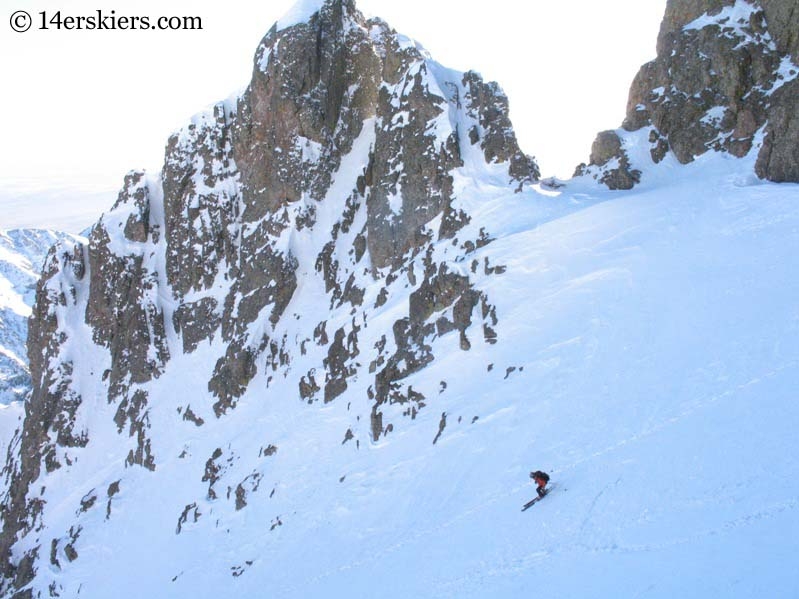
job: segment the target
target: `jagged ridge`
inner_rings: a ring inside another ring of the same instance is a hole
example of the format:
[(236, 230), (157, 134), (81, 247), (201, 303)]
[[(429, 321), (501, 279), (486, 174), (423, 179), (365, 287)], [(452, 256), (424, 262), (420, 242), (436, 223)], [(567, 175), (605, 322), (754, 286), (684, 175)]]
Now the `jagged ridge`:
[[(114, 208), (93, 228), (87, 243), (64, 241), (48, 255), (30, 325), (29, 351), (34, 387), (18, 457), (8, 463), (9, 494), (3, 505), (4, 526), (1, 547), (6, 592), (22, 589), (35, 577), (51, 542), (50, 564), (61, 568), (57, 553), (76, 560), (80, 525), (65, 532), (66, 537), (42, 541), (34, 533), (47, 523), (47, 492), (31, 483), (67, 468), (80, 486), (80, 458), (95, 438), (116, 435), (120, 466), (157, 470), (159, 459), (151, 416), (160, 404), (176, 401), (156, 385), (180, 357), (198, 353), (197, 364), (216, 364), (196, 374), (207, 382), (206, 396), (177, 401), (180, 417), (196, 426), (227, 415), (244, 397), (261, 395), (277, 379), (289, 380), (299, 401), (331, 403), (350, 388), (349, 400), (359, 399), (367, 428), (354, 434), (359, 414), (345, 435), (357, 443), (389, 433), (402, 414), (414, 419), (426, 396), (402, 381), (434, 360), (428, 340), (457, 331), (463, 351), (476, 340), (467, 333), (477, 307), (481, 343), (494, 343), (495, 310), (460, 263), (490, 239), (489, 232), (471, 221), (469, 207), (477, 196), (474, 180), (514, 193), (539, 177), (535, 161), (520, 151), (508, 117), (507, 99), (496, 84), (483, 82), (477, 74), (451, 71), (434, 62), (419, 46), (378, 20), (366, 21), (350, 0), (329, 0), (304, 20), (283, 28), (276, 23), (256, 50), (252, 82), (241, 97), (222, 102), (170, 138), (161, 176), (130, 172)], [(215, 497), (222, 453), (207, 456), (203, 481), (209, 481), (208, 498)], [(362, 341), (369, 319), (386, 305), (382, 333)], [(119, 469), (107, 479), (109, 508), (123, 476)], [(236, 493), (236, 510), (246, 505), (247, 482)], [(470, 271), (501, 272), (496, 266), (473, 263)], [(88, 487), (79, 513), (98, 495)]]
[(673, 0), (668, 3), (657, 44), (657, 58), (642, 67), (631, 86), (626, 118), (620, 130), (600, 132), (593, 145), (589, 165), (578, 167), (576, 175), (590, 175), (613, 189), (630, 189), (641, 180), (642, 171), (671, 155), (684, 165), (707, 151), (721, 151), (738, 157), (757, 152), (756, 173), (762, 178), (778, 182), (799, 181), (799, 48), (796, 35), (799, 25), (799, 11), (794, 0)]
[(6, 404), (12, 401), (22, 401), (31, 389), (30, 374), (26, 357), (27, 321), (34, 298), (36, 282), (40, 274), (40, 268), (50, 247), (60, 239), (71, 236), (62, 233), (42, 230), (10, 230), (0, 232), (0, 321), (0, 403)]

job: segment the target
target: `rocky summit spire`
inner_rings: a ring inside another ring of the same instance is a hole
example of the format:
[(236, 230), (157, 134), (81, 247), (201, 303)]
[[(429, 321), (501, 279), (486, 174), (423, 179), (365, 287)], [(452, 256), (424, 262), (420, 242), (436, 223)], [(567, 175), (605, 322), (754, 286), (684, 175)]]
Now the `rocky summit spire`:
[(761, 177), (776, 181), (799, 181), (799, 10), (795, 0), (669, 0), (658, 39), (656, 59), (642, 67), (631, 86), (626, 117), (620, 130), (601, 132), (593, 144), (589, 166), (580, 166), (576, 174), (589, 174), (613, 189), (629, 189), (640, 180), (642, 170), (647, 164), (658, 163), (670, 154), (683, 164), (708, 151), (721, 151), (740, 157), (752, 152), (757, 152), (756, 172)]
[[(406, 414), (411, 420), (424, 405), (425, 395), (404, 381), (434, 360), (429, 339), (451, 333), (464, 352), (478, 339), (487, 344), (495, 342), (496, 313), (486, 294), (474, 288), (471, 275), (501, 271), (468, 255), (491, 241), (491, 234), (469, 214), (486, 187), (512, 196), (540, 176), (535, 161), (520, 150), (508, 114), (508, 101), (498, 85), (439, 65), (417, 44), (378, 19), (366, 20), (351, 0), (303, 0), (271, 28), (257, 48), (251, 82), (242, 95), (217, 104), (169, 138), (162, 173), (129, 172), (116, 204), (93, 228), (87, 243), (71, 240), (53, 248), (46, 262), (30, 324), (29, 351), (34, 392), (28, 404), (25, 428), (6, 471), (10, 490), (2, 506), (3, 532), (0, 541), (4, 591), (35, 585), (68, 596), (55, 574), (78, 557), (100, 502), (110, 507), (131, 473), (157, 477), (163, 460), (181, 458), (174, 466), (208, 483), (207, 498), (214, 498), (221, 450), (195, 456), (164, 449), (209, 422), (230, 423), (239, 404), (255, 396), (312, 404), (333, 402), (347, 390), (370, 439), (378, 439)], [(75, 507), (53, 506), (59, 486), (45, 481), (66, 471), (81, 500)], [(236, 494), (236, 511), (246, 504), (248, 482)], [(190, 369), (190, 385), (167, 382)], [(173, 432), (158, 437), (152, 430), (163, 425)], [(365, 326), (376, 312), (382, 325)], [(390, 404), (406, 406), (384, 417)], [(103, 462), (102, 474), (87, 465)], [(68, 526), (63, 514), (75, 514)]]
[(355, 9), (354, 3), (350, 0), (298, 0), (274, 25), (274, 31), (283, 30), (298, 24), (304, 23), (309, 21), (324, 9), (328, 11), (337, 7), (342, 13), (353, 13)]

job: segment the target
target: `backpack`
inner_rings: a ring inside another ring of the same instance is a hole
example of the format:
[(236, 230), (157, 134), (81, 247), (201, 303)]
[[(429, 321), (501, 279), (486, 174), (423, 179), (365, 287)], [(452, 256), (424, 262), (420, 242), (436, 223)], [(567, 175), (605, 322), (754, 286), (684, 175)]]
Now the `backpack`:
[(530, 473), (530, 477), (534, 479), (541, 479), (546, 483), (548, 483), (550, 477), (546, 473), (539, 470), (539, 471), (532, 472)]

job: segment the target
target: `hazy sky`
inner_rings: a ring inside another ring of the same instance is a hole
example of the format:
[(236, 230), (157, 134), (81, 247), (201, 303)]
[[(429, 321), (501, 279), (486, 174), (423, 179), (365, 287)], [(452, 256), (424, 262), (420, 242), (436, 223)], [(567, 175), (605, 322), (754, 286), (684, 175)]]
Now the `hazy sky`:
[[(293, 0), (157, 1), (133, 0), (2, 0), (3, 12), (0, 22), (0, 76), (4, 84), (0, 105), (4, 123), (0, 157), (0, 182), (24, 177), (42, 187), (67, 181), (117, 189), (129, 168), (159, 169), (167, 136), (202, 108), (246, 86), (251, 73), (253, 52), (264, 33), (293, 4)], [(510, 97), (511, 113), (523, 150), (537, 157), (544, 175), (570, 176), (576, 164), (587, 159), (596, 132), (619, 126), (624, 114), (628, 88), (639, 66), (654, 57), (657, 32), (666, 0), (492, 0), (478, 3), (461, 0), (358, 0), (358, 7), (367, 14), (380, 16), (396, 29), (422, 43), (441, 64), (464, 70), (473, 69), (500, 83)], [(126, 16), (197, 16), (202, 18), (202, 31), (105, 31), (40, 29), (43, 11), (47, 18), (94, 15), (101, 4), (105, 15)], [(34, 24), (28, 32), (16, 33), (10, 27), (10, 15), (19, 9), (31, 13)]]

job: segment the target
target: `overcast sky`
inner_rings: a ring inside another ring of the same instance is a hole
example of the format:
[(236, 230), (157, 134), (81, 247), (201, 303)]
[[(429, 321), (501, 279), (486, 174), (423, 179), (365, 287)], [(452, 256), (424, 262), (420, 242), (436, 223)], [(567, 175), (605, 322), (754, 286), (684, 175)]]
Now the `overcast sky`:
[[(271, 24), (290, 8), (294, 0), (157, 1), (147, 0), (2, 0), (3, 13), (0, 23), (0, 76), (3, 82), (0, 110), (4, 123), (0, 159), (0, 204), (9, 196), (9, 179), (26, 182), (39, 189), (69, 185), (118, 189), (126, 171), (135, 168), (160, 169), (166, 137), (204, 107), (246, 86), (250, 76), (254, 49)], [(357, 0), (362, 12), (381, 17), (397, 30), (421, 42), (443, 65), (464, 70), (472, 69), (501, 84), (510, 98), (512, 118), (523, 149), (537, 158), (544, 175), (570, 176), (578, 163), (586, 160), (597, 131), (619, 127), (624, 114), (629, 86), (640, 65), (654, 57), (657, 32), (666, 0), (492, 0), (478, 3), (461, 0)], [(95, 15), (99, 5), (107, 16), (113, 9), (115, 16), (198, 16), (203, 20), (201, 31), (64, 31), (40, 29), (43, 11), (49, 20), (60, 10), (61, 17)], [(33, 27), (19, 34), (10, 29), (10, 14), (23, 9), (32, 15)]]

